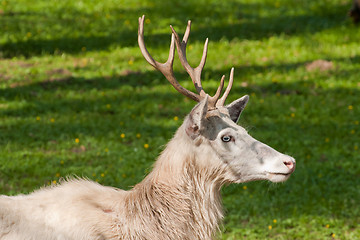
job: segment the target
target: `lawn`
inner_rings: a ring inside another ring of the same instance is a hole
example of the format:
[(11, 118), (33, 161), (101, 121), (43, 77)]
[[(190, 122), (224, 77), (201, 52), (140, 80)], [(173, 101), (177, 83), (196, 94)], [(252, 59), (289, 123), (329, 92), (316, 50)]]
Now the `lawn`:
[[(280, 151), (293, 156), (297, 161), (297, 170), (286, 183), (255, 182), (223, 187), (223, 199), (226, 215), (219, 239), (360, 239), (360, 149), (360, 28), (352, 24), (346, 15), (352, 1), (338, 0), (317, 1), (267, 0), (232, 0), (226, 1), (204, 0), (162, 1), (136, 0), (73, 1), (67, 0), (0, 0), (0, 193), (11, 195), (30, 192), (42, 186), (56, 183), (62, 178), (69, 176), (85, 177), (104, 184), (127, 189), (139, 182), (150, 171), (154, 161), (195, 103), (178, 94), (160, 73), (156, 72), (143, 58), (137, 44), (138, 16), (146, 14), (145, 37), (148, 49), (155, 58), (166, 61), (170, 38), (169, 23), (182, 34), (189, 18), (193, 23), (187, 55), (190, 63), (195, 66), (200, 59), (205, 38), (209, 36), (209, 52), (203, 75), (203, 85), (208, 92), (215, 92), (222, 73), (228, 76), (231, 67), (235, 67), (235, 81), (228, 102), (246, 94), (250, 94), (250, 101), (239, 122), (257, 139)], [(188, 89), (195, 89), (177, 60), (173, 69), (181, 84)]]

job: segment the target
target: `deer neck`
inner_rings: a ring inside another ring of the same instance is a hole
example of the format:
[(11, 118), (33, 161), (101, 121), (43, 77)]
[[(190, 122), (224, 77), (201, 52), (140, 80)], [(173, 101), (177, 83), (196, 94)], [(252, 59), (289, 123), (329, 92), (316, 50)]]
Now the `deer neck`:
[(177, 224), (172, 229), (178, 229), (182, 224), (185, 235), (193, 237), (185, 237), (182, 239), (210, 239), (216, 230), (218, 230), (218, 225), (223, 216), (220, 189), (222, 185), (222, 180), (215, 177), (222, 175), (215, 171), (200, 165), (197, 163), (202, 160), (196, 152), (196, 148), (184, 133), (184, 129), (180, 128), (174, 137), (169, 143), (157, 161), (152, 172), (135, 188), (146, 193), (150, 205), (162, 211), (167, 211), (162, 216), (158, 216), (160, 222)]

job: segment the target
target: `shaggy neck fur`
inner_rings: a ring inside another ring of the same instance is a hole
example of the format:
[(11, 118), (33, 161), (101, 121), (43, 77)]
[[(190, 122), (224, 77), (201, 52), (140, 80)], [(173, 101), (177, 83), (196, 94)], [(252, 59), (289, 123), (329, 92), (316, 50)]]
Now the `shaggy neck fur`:
[[(139, 226), (136, 234), (141, 239), (211, 239), (214, 234), (218, 229), (218, 225), (223, 216), (220, 194), (220, 189), (223, 184), (221, 177), (222, 168), (218, 167), (211, 170), (205, 160), (194, 157), (202, 154), (196, 154), (196, 147), (185, 133), (184, 128), (181, 127), (161, 155), (157, 161), (152, 172), (140, 183), (131, 190), (125, 201), (125, 208), (132, 217), (126, 218), (143, 224), (129, 224), (132, 226)], [(134, 236), (133, 229), (129, 229), (129, 233), (120, 233), (129, 236)], [(204, 166), (200, 166), (199, 162), (204, 162)], [(183, 152), (186, 148), (187, 152)]]

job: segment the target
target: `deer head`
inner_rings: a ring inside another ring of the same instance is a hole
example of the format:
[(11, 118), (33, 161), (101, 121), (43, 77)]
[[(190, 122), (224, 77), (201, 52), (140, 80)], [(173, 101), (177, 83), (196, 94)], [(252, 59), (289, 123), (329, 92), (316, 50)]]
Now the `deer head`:
[[(269, 180), (275, 182), (285, 181), (295, 169), (295, 160), (291, 157), (278, 152), (265, 144), (251, 137), (243, 127), (237, 125), (238, 120), (249, 99), (248, 94), (242, 97), (225, 106), (225, 101), (229, 93), (233, 83), (234, 73), (234, 68), (231, 69), (229, 81), (228, 85), (222, 97), (220, 98), (221, 93), (223, 89), (225, 76), (222, 76), (219, 86), (214, 96), (209, 96), (204, 90), (201, 83), (201, 73), (205, 64), (207, 53), (208, 39), (206, 39), (202, 57), (200, 63), (196, 68), (192, 68), (189, 64), (186, 57), (186, 47), (190, 32), (191, 23), (189, 20), (182, 42), (172, 26), (170, 26), (172, 33), (169, 56), (165, 63), (160, 63), (152, 58), (145, 46), (144, 39), (144, 16), (139, 18), (138, 42), (142, 53), (147, 62), (162, 73), (178, 92), (200, 103), (195, 106), (185, 120), (179, 131), (183, 131), (189, 142), (194, 153), (201, 159), (197, 164), (207, 168), (223, 169), (222, 179), (226, 182), (234, 182), (238, 183), (255, 180)], [(181, 86), (174, 76), (173, 69), (173, 64), (175, 52), (175, 45), (181, 64), (189, 75), (193, 82), (197, 93), (188, 90)]]

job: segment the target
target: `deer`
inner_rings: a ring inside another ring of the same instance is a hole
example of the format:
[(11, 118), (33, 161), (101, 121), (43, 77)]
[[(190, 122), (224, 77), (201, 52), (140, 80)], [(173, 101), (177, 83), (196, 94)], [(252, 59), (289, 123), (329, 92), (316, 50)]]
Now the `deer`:
[[(197, 102), (155, 162), (152, 171), (139, 183), (129, 190), (122, 190), (114, 187), (104, 186), (87, 179), (73, 178), (65, 180), (58, 184), (41, 188), (27, 195), (0, 196), (0, 240), (142, 240), (146, 239), (175, 240), (214, 239), (220, 230), (221, 222), (224, 216), (220, 190), (224, 184), (248, 182), (258, 180), (268, 180), (272, 182), (285, 182), (295, 170), (295, 159), (279, 152), (250, 136), (246, 130), (237, 124), (239, 118), (249, 99), (248, 94), (227, 105), (224, 104), (233, 84), (234, 68), (230, 72), (229, 82), (222, 96), (225, 75), (221, 78), (219, 87), (213, 96), (209, 96), (202, 87), (201, 74), (205, 64), (207, 53), (208, 39), (206, 39), (200, 64), (195, 68), (190, 66), (186, 57), (186, 47), (190, 33), (191, 21), (189, 21), (182, 42), (172, 26), (171, 42), (168, 60), (164, 63), (157, 62), (147, 50), (144, 40), (144, 15), (139, 20), (138, 41), (141, 52), (148, 63), (161, 72), (174, 88), (180, 93)], [(181, 86), (174, 75), (173, 67), (175, 47), (182, 65), (194, 83), (197, 94)]]

